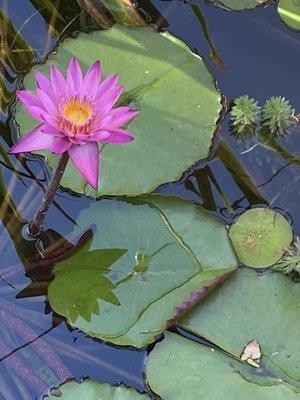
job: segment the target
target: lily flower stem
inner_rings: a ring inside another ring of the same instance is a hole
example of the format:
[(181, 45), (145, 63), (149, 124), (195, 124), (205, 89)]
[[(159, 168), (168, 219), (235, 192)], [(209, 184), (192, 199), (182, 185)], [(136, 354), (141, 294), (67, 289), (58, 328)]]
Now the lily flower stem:
[(37, 237), (42, 233), (44, 220), (48, 212), (56, 193), (63, 174), (67, 165), (69, 158), (68, 152), (64, 152), (62, 155), (55, 172), (48, 188), (46, 191), (42, 200), (41, 206), (35, 216), (33, 220), (29, 223), (28, 228), (28, 232), (29, 236), (33, 237)]

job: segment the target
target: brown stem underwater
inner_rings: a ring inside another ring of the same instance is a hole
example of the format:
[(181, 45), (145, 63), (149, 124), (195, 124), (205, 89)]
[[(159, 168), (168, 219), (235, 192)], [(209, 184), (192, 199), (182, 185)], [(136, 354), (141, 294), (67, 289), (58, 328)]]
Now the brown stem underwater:
[(69, 158), (68, 153), (64, 152), (61, 157), (56, 170), (48, 188), (45, 193), (40, 207), (37, 213), (34, 218), (29, 224), (28, 228), (28, 232), (31, 237), (36, 237), (40, 235), (42, 231), (43, 227), (43, 223), (46, 216), (57, 191), (60, 182), (63, 174), (67, 165)]

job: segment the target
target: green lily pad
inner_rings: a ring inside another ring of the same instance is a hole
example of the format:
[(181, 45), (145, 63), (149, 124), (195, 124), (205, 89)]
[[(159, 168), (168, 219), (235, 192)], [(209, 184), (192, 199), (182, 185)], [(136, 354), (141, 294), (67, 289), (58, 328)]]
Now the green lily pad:
[(247, 211), (240, 216), (230, 228), (229, 235), (239, 259), (244, 265), (255, 268), (266, 268), (271, 266), (276, 263), (290, 246), (293, 238), (293, 233), (290, 225), (283, 215), (270, 209), (262, 208), (256, 208)]
[(239, 11), (247, 9), (252, 9), (258, 6), (263, 4), (266, 0), (216, 0), (215, 3), (221, 7), (224, 7), (228, 9), (233, 10)]
[[(24, 80), (25, 89), (35, 90), (35, 72), (40, 71), (49, 76), (49, 65), (54, 64), (64, 72), (72, 56), (77, 56), (82, 67), (86, 68), (96, 59), (101, 59), (104, 69), (104, 75), (119, 72), (120, 83), (124, 86), (126, 93), (123, 97), (123, 102), (141, 110), (139, 116), (128, 125), (128, 129), (135, 137), (134, 141), (125, 145), (106, 145), (101, 154), (101, 166), (100, 189), (94, 192), (70, 162), (61, 182), (62, 186), (78, 193), (97, 197), (103, 194), (118, 194), (135, 195), (152, 191), (158, 186), (166, 182), (177, 180), (188, 167), (200, 159), (207, 158), (221, 108), (221, 98), (212, 78), (201, 58), (192, 52), (184, 43), (167, 33), (157, 33), (151, 28), (127, 28), (116, 25), (105, 31), (99, 31), (88, 34), (82, 33), (75, 39), (65, 40), (59, 47), (56, 53), (49, 56), (46, 64), (34, 66)], [(26, 112), (18, 102), (16, 115), (16, 119), (20, 127), (21, 136), (38, 124)], [(39, 152), (45, 156), (53, 169), (59, 160), (57, 156), (47, 152)]]
[(300, 30), (300, 0), (280, 0), (278, 4), (278, 11), (283, 21), (289, 26), (293, 28), (293, 29)]
[(54, 271), (55, 278), (48, 287), (48, 297), (53, 310), (66, 317), (69, 323), (90, 335), (116, 344), (140, 347), (153, 341), (161, 332), (228, 276), (236, 267), (236, 259), (226, 232), (225, 226), (211, 217), (200, 207), (178, 199), (154, 195), (135, 199), (103, 199), (93, 204), (79, 215), (77, 222), (78, 226), (72, 234), (73, 239), (92, 226), (94, 231), (92, 243), (87, 242), (82, 246), (68, 259), (56, 264)]
[(102, 383), (88, 379), (81, 383), (73, 381), (64, 384), (54, 391), (54, 395), (47, 396), (43, 399), (54, 400), (60, 399), (63, 400), (146, 400), (151, 398), (146, 394), (141, 394), (132, 388), (128, 388), (122, 385), (116, 387), (111, 385), (107, 383)]
[[(262, 359), (259, 369), (252, 367), (222, 352), (194, 342), (178, 335), (167, 332), (164, 340), (156, 345), (155, 349), (150, 353), (146, 370), (146, 378), (151, 389), (165, 400), (197, 400), (202, 399), (221, 400), (249, 400), (253, 399), (274, 400), (299, 400), (300, 394), (300, 386), (289, 378), (284, 372), (279, 373), (269, 370), (268, 360)], [(231, 335), (236, 334), (232, 330)]]
[(206, 338), (234, 356), (240, 356), (246, 344), (255, 339), (259, 341), (263, 355), (269, 360), (272, 365), (271, 369), (279, 368), (292, 378), (300, 382), (300, 321), (299, 316), (300, 306), (300, 285), (289, 280), (280, 273), (259, 274), (254, 270), (242, 268), (229, 280), (208, 296), (182, 319), (177, 323), (184, 328)]

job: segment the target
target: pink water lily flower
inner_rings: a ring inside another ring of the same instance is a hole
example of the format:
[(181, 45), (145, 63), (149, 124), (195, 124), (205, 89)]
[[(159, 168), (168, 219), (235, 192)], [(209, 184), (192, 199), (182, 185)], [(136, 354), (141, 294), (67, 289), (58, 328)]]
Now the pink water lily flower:
[(110, 75), (101, 82), (101, 65), (99, 60), (92, 64), (84, 75), (76, 58), (72, 58), (67, 69), (66, 79), (56, 67), (52, 65), (50, 69), (51, 75), (50, 80), (40, 72), (36, 73), (37, 88), (36, 95), (26, 90), (17, 90), (17, 97), (25, 106), (28, 113), (41, 123), (22, 138), (10, 149), (10, 153), (17, 153), (48, 149), (53, 153), (60, 154), (67, 151), (72, 162), (82, 175), (93, 188), (98, 188), (99, 172), (99, 151), (97, 142), (108, 143), (126, 143), (131, 141), (135, 138), (122, 127), (131, 121), (139, 112), (124, 106), (113, 108), (123, 92), (123, 87), (118, 84), (118, 74)]

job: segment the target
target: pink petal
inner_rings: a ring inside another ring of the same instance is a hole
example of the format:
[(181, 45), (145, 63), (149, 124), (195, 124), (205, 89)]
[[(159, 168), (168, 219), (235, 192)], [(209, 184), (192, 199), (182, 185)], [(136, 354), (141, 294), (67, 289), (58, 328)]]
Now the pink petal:
[(42, 116), (42, 121), (47, 123), (49, 125), (57, 129), (58, 128), (57, 123), (55, 118), (54, 118), (50, 115), (44, 112)]
[(73, 94), (77, 92), (82, 85), (83, 82), (83, 78), (81, 68), (76, 58), (74, 56), (71, 60), (67, 70), (67, 90), (69, 89)]
[(65, 137), (55, 137), (55, 138), (51, 147), (51, 151), (54, 153), (59, 154), (63, 153), (69, 149), (71, 147), (72, 143)]
[(44, 122), (45, 120), (44, 118), (45, 110), (36, 106), (31, 106), (27, 108), (27, 112), (35, 119), (39, 121)]
[(99, 60), (98, 60), (92, 64), (87, 71), (85, 75), (83, 85), (82, 92), (83, 96), (86, 95), (93, 98), (96, 96), (99, 85), (101, 73), (102, 68)]
[(48, 94), (48, 96), (52, 98), (55, 102), (55, 94), (51, 83), (47, 77), (43, 74), (39, 72), (38, 71), (35, 75), (39, 89)]
[(102, 121), (104, 117), (105, 116), (110, 112), (121, 95), (123, 90), (121, 87), (114, 90), (109, 97), (104, 98), (99, 101), (95, 103), (95, 107), (98, 111), (95, 118), (93, 125), (96, 127), (98, 131), (100, 127), (102, 127), (103, 123)]
[(76, 145), (84, 145), (86, 141), (86, 139), (84, 140), (79, 139), (77, 136), (79, 135), (76, 135), (76, 138), (74, 135), (73, 137), (69, 136), (69, 140)]
[(104, 143), (117, 144), (127, 143), (132, 141), (134, 140), (134, 136), (133, 136), (128, 132), (124, 130), (118, 129), (114, 129), (116, 130), (110, 131), (111, 135), (110, 138), (106, 139), (103, 140)]
[(118, 86), (108, 91), (100, 98), (94, 103), (96, 103), (96, 107), (103, 108), (103, 107), (107, 108), (107, 106), (109, 103), (112, 108), (113, 106), (119, 98), (123, 92), (123, 87), (119, 86)]
[(98, 145), (94, 142), (87, 142), (83, 145), (73, 145), (69, 148), (68, 152), (71, 159), (73, 163), (82, 175), (92, 187), (96, 189), (98, 188), (99, 170), (99, 152)]
[(65, 136), (64, 132), (61, 131), (51, 125), (50, 125), (46, 123), (41, 126), (41, 131), (44, 133), (52, 135), (59, 137), (65, 137)]
[(48, 113), (54, 116), (55, 116), (59, 113), (58, 112), (57, 106), (50, 96), (40, 89), (38, 87), (37, 92), (37, 94), (44, 107), (47, 112)]
[(116, 86), (117, 83), (119, 78), (118, 73), (117, 73), (109, 75), (106, 79), (105, 78), (102, 82), (99, 87), (102, 91), (105, 91), (110, 88)]
[(127, 113), (130, 109), (129, 107), (122, 106), (110, 110), (105, 116), (102, 120), (104, 126), (104, 124), (106, 124), (110, 123), (114, 118), (118, 117)]
[(126, 125), (134, 118), (139, 114), (139, 111), (133, 110), (131, 110), (127, 107), (120, 107), (118, 108), (113, 110), (109, 113), (107, 117), (103, 119), (103, 128), (109, 130), (121, 127), (122, 126)]
[(35, 106), (42, 107), (42, 105), (38, 97), (29, 91), (25, 90), (18, 90), (17, 89), (16, 94), (18, 98), (26, 107)]
[(111, 109), (114, 105), (123, 92), (124, 88), (120, 85), (116, 85), (116, 86), (108, 90), (101, 96), (96, 99), (95, 98), (95, 103), (98, 108), (101, 108), (101, 111), (102, 115), (106, 115)]
[(92, 141), (104, 141), (102, 140), (107, 139), (111, 136), (110, 132), (100, 130), (102, 131), (98, 131), (91, 133), (91, 135), (85, 140)]
[(97, 91), (97, 95), (96, 93), (97, 98), (98, 98), (104, 95), (107, 91), (115, 88), (117, 84), (118, 80), (118, 74), (115, 74), (108, 76), (100, 85)]
[(8, 152), (13, 154), (16, 153), (29, 152), (39, 150), (49, 149), (52, 145), (54, 140), (54, 136), (46, 134), (41, 131), (41, 126), (38, 126), (31, 131), (24, 137), (19, 140)]
[[(69, 96), (69, 94), (72, 96), (76, 94), (77, 92), (77, 88), (76, 90), (77, 84), (77, 80), (75, 83), (75, 80), (79, 77), (76, 75), (78, 71), (77, 70), (76, 60), (74, 56), (71, 60), (67, 69), (66, 88), (66, 92)], [(81, 78), (82, 76), (81, 70), (80, 68)]]
[(60, 99), (65, 96), (66, 82), (64, 77), (60, 71), (56, 66), (52, 65), (50, 68), (51, 76), (51, 81), (53, 89), (58, 99)]

